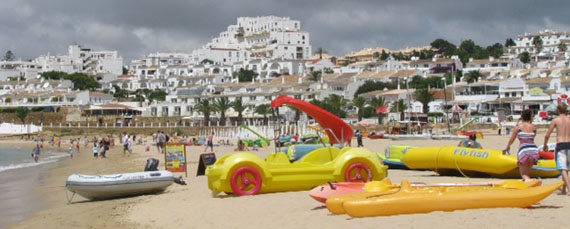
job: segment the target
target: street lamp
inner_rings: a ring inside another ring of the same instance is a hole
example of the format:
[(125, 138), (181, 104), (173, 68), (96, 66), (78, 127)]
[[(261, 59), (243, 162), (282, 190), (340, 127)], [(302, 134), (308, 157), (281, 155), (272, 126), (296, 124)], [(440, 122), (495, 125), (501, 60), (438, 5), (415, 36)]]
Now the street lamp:
[(446, 84), (446, 78), (444, 78), (446, 77), (442, 78), (444, 86), (444, 102), (445, 104), (444, 109), (446, 114), (446, 120), (449, 134), (451, 134), (450, 127), (448, 111), (448, 109), (445, 109), (447, 106), (447, 101)]

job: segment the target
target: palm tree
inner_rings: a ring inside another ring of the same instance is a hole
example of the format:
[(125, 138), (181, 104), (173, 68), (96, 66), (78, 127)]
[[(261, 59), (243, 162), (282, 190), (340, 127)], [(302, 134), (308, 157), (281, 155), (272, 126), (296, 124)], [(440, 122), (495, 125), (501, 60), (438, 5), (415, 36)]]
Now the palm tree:
[(476, 71), (472, 71), (467, 74), (466, 77), (465, 81), (469, 83), (477, 82), (476, 81), (483, 76), (481, 74), (478, 70)]
[(226, 125), (226, 112), (230, 107), (231, 109), (231, 104), (228, 99), (227, 97), (221, 97), (216, 100), (214, 104), (214, 109), (218, 112), (220, 112), (221, 120), (221, 125), (224, 126)]
[(540, 36), (536, 36), (536, 38), (535, 36), (532, 42), (533, 46), (535, 46), (536, 53), (540, 53), (540, 50), (541, 52), (543, 46), (543, 42)]
[(16, 115), (20, 121), (23, 123), (21, 124), (25, 124), (26, 117), (28, 116), (29, 112), (29, 110), (28, 109), (23, 107), (19, 107), (16, 111)]
[(263, 116), (265, 126), (266, 125), (268, 125), (267, 115), (272, 113), (272, 110), (269, 104), (262, 104), (255, 107), (254, 112)]
[(322, 77), (322, 73), (319, 71), (313, 71), (315, 72), (311, 72), (310, 76), (310, 80), (315, 82), (320, 81), (318, 80)]
[(358, 110), (357, 114), (358, 116), (358, 121), (361, 121), (362, 119), (364, 108), (364, 107), (366, 104), (366, 100), (364, 98), (360, 97), (355, 97), (352, 102), (352, 105), (356, 107)]
[(428, 104), (432, 101), (434, 100), (434, 93), (428, 90), (430, 89), (427, 88), (423, 88), (421, 89), (417, 89), (415, 93), (414, 94), (416, 100), (422, 103), (423, 107), (423, 109), (422, 109), (424, 114), (427, 114), (429, 110), (429, 108)]
[(317, 48), (316, 54), (319, 54), (319, 59), (323, 59), (322, 57), (323, 53), (327, 53), (327, 51), (325, 51), (322, 47), (318, 47), (320, 48)]
[(209, 99), (201, 99), (197, 105), (193, 108), (204, 115), (205, 126), (208, 126), (210, 121), (210, 115), (213, 110), (214, 110), (210, 103)]
[[(368, 104), (376, 109), (377, 109), (386, 105), (385, 99), (382, 97), (373, 97), (368, 103)], [(378, 114), (378, 123), (381, 124), (382, 124), (383, 114)]]
[(560, 42), (558, 46), (557, 46), (559, 50), (559, 52), (563, 52), (567, 51), (567, 47), (566, 43), (562, 42)]
[(345, 99), (341, 96), (335, 94), (331, 94), (327, 98), (326, 97), (324, 102), (329, 105), (332, 109), (334, 114), (338, 116), (339, 117), (341, 116), (341, 112), (342, 110), (347, 104), (348, 103), (346, 99)]
[(245, 111), (246, 107), (243, 102), (241, 97), (239, 97), (231, 103), (231, 105), (234, 110), (234, 111), (238, 113), (238, 124), (241, 125), (243, 120), (243, 112)]
[(404, 118), (404, 111), (408, 108), (407, 105), (403, 99), (399, 99), (401, 100), (396, 101), (392, 108), (392, 112), (400, 112), (400, 119), (403, 120)]

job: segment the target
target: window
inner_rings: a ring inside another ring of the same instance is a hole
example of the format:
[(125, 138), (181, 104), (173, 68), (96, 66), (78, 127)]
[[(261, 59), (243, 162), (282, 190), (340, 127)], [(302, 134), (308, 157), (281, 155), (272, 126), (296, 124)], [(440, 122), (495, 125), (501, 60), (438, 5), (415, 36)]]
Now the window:
[(256, 99), (256, 97), (254, 96), (250, 96), (249, 99), (251, 101), (255, 101)]

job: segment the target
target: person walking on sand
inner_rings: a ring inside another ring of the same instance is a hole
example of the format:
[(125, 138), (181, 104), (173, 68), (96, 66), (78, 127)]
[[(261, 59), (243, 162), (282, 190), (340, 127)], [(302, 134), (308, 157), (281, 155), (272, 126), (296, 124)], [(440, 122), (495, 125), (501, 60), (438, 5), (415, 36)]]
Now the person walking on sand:
[(39, 162), (39, 158), (41, 150), (39, 144), (37, 144), (35, 148), (32, 151), (32, 156), (34, 160), (36, 163)]
[(568, 169), (570, 166), (570, 117), (567, 116), (567, 104), (562, 103), (557, 106), (557, 111), (559, 116), (552, 121), (548, 131), (545, 136), (544, 147), (543, 145), (544, 151), (548, 151), (548, 141), (553, 130), (556, 129), (557, 141), (555, 151), (555, 160), (557, 165), (557, 169), (561, 171), (562, 179), (566, 185), (562, 189), (562, 193), (570, 196), (570, 181), (568, 173)]
[(166, 141), (166, 137), (162, 131), (157, 134), (157, 143), (156, 143), (159, 153), (163, 154), (165, 152), (163, 151)]
[(505, 150), (505, 152), (509, 152), (511, 144), (513, 143), (516, 137), (518, 137), (520, 144), (518, 154), (518, 163), (520, 172), (522, 179), (526, 182), (531, 181), (530, 174), (533, 165), (537, 164), (539, 158), (538, 149), (534, 141), (536, 134), (536, 126), (532, 124), (533, 112), (529, 109), (523, 111), (521, 116), (522, 122), (514, 128), (514, 130)]
[(214, 132), (212, 132), (211, 135), (209, 135), (207, 142), (206, 147), (204, 151), (205, 153), (207, 150), (209, 146), (211, 148), (211, 152), (213, 152), (213, 144)]
[(131, 150), (129, 149), (131, 140), (130, 139), (129, 135), (125, 132), (124, 133), (124, 139), (122, 140), (123, 146), (123, 153), (125, 156), (127, 151), (128, 151), (130, 156)]

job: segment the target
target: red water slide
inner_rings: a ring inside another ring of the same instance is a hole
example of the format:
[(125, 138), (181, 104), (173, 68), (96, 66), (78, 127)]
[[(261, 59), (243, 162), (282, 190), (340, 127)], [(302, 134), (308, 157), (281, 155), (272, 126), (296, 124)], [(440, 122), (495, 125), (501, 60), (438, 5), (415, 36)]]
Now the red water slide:
[(344, 141), (344, 142), (349, 144), (354, 135), (354, 133), (351, 127), (341, 119), (334, 115), (328, 112), (321, 108), (306, 102), (289, 97), (285, 96), (281, 96), (275, 100), (271, 103), (271, 107), (275, 109), (283, 105), (291, 106), (300, 110), (304, 112), (311, 117), (314, 118), (319, 125), (326, 130), (327, 135), (329, 136), (330, 144), (335, 144), (339, 143), (333, 135), (333, 132), (340, 141)]

